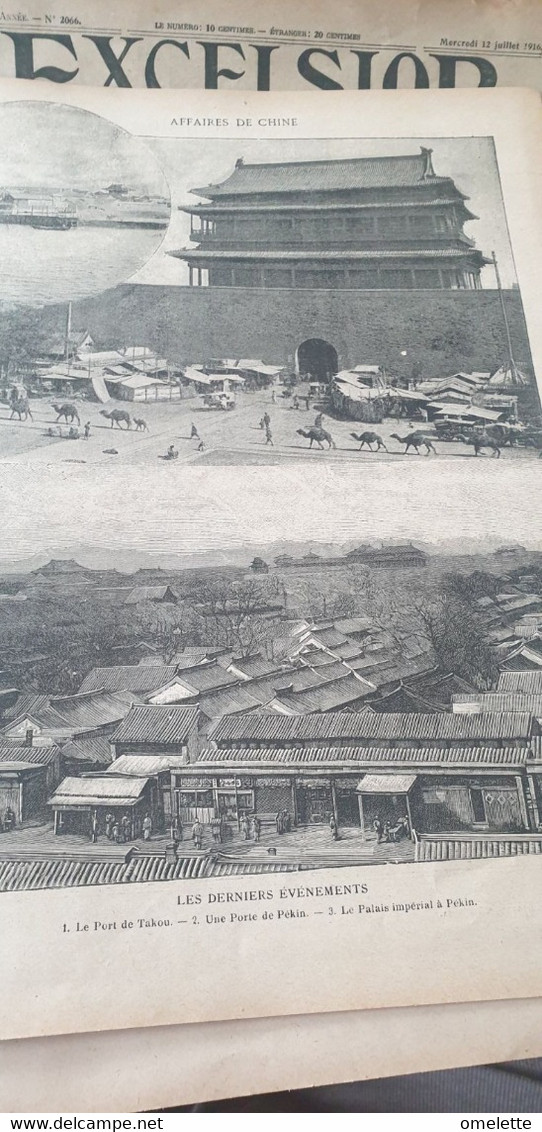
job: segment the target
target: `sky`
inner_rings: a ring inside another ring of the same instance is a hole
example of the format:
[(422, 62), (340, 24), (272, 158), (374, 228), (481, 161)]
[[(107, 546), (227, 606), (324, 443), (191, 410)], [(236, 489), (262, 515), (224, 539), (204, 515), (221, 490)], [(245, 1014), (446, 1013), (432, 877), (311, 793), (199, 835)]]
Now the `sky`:
[[(153, 258), (132, 279), (136, 282), (182, 285), (188, 282), (187, 267), (180, 260), (169, 257), (167, 251), (188, 245), (191, 217), (175, 210), (187, 202), (194, 204), (199, 198), (190, 193), (191, 188), (220, 182), (230, 175), (239, 156), (247, 163), (342, 158), (418, 153), (422, 145), (433, 149), (433, 162), (436, 175), (451, 176), (458, 188), (468, 197), (467, 206), (479, 219), (466, 224), (465, 233), (475, 239), (477, 247), (488, 257), (495, 249), (504, 286), (515, 284), (515, 273), (492, 138), (343, 139), (269, 140), (221, 139), (204, 140), (190, 139), (155, 139), (146, 141), (161, 164), (172, 194), (172, 214), (170, 227), (163, 245)], [(485, 267), (482, 276), (483, 286), (495, 287), (493, 267)]]
[(501, 545), (519, 542), (531, 549), (542, 549), (542, 464), (534, 462), (414, 458), (401, 462), (401, 475), (397, 475), (397, 465), (381, 463), (347, 471), (327, 467), (247, 468), (163, 466), (143, 480), (139, 468), (105, 469), (64, 469), (43, 467), (39, 479), (27, 476), (19, 466), (3, 464), (0, 500), (4, 537), (0, 544), (0, 567), (37, 555), (72, 556), (88, 546), (102, 552), (110, 565), (121, 559), (123, 569), (148, 563), (148, 556), (186, 556), (212, 552), (219, 563), (226, 551), (285, 540), (305, 540), (339, 545), (350, 540), (416, 540), (442, 545), (463, 540)]
[(27, 186), (96, 190), (117, 182), (146, 193), (165, 195), (167, 191), (162, 171), (143, 141), (133, 136), (106, 119), (78, 108), (49, 102), (13, 102), (0, 104), (0, 173), (2, 187)]

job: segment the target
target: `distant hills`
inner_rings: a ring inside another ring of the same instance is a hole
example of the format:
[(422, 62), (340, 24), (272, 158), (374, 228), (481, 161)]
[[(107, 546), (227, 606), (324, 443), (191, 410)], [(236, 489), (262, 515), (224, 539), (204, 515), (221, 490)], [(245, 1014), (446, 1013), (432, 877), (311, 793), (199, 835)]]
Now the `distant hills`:
[[(340, 544), (313, 541), (309, 542), (283, 540), (271, 543), (251, 544), (244, 547), (218, 551), (171, 555), (153, 555), (145, 551), (138, 552), (108, 549), (94, 546), (51, 548), (50, 557), (44, 554), (22, 559), (9, 560), (0, 565), (0, 577), (8, 581), (35, 575), (68, 580), (88, 576), (90, 581), (102, 573), (113, 581), (156, 578), (165, 581), (166, 576), (182, 571), (203, 569), (208, 570), (247, 569), (255, 556), (261, 556), (273, 569), (276, 559), (286, 555), (298, 560), (312, 553), (325, 560), (338, 559), (354, 551), (359, 544), (354, 540)], [(451, 539), (439, 545), (417, 540), (412, 544), (421, 549), (436, 562), (446, 558), (449, 568), (478, 568), (501, 570), (524, 562), (542, 561), (542, 550), (519, 545), (499, 544), (495, 540), (479, 539)], [(394, 540), (374, 540), (372, 546), (394, 546)]]

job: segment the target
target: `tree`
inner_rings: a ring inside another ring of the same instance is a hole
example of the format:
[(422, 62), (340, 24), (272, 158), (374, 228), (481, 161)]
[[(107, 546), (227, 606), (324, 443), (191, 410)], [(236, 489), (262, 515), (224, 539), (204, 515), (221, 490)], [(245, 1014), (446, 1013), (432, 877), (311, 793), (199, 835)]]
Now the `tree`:
[(45, 328), (42, 313), (28, 308), (0, 313), (0, 376), (4, 384), (16, 377), (28, 374), (44, 351), (49, 335)]
[(451, 595), (455, 595), (470, 603), (478, 598), (487, 596), (494, 598), (499, 590), (500, 580), (494, 575), (485, 571), (477, 570), (469, 574), (450, 573), (445, 576), (444, 587)]
[(196, 624), (196, 619), (189, 609), (182, 605), (169, 606), (148, 602), (138, 608), (137, 621), (140, 635), (159, 649), (165, 663), (169, 664), (177, 653), (181, 652), (187, 643), (192, 643), (192, 637)]
[(216, 579), (205, 583), (199, 588), (194, 610), (198, 617), (200, 626), (199, 633), (203, 640), (245, 651), (259, 651), (263, 642), (270, 634), (272, 625), (277, 625), (278, 617), (269, 617), (269, 606), (276, 603), (276, 595), (266, 582), (248, 578), (240, 582)]
[(263, 558), (256, 556), (253, 560), (249, 568), (256, 573), (267, 573), (269, 569), (267, 562)]
[(482, 690), (494, 685), (498, 675), (498, 665), (493, 651), (484, 635), (482, 624), (466, 602), (457, 596), (444, 593), (433, 600), (418, 605), (418, 613), (428, 641), (434, 650), (441, 669), (446, 672), (454, 672)]

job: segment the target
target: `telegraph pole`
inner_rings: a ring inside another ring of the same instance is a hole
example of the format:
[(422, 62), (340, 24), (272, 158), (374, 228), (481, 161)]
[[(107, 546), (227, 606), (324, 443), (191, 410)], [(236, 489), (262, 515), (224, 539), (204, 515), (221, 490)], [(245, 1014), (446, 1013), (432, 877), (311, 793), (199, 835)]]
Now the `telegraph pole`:
[(510, 370), (514, 384), (517, 384), (517, 370), (513, 354), (510, 330), (505, 304), (500, 275), (495, 251), (492, 251), (492, 261), (494, 267), (504, 324), (507, 344), (508, 348), (508, 357)]

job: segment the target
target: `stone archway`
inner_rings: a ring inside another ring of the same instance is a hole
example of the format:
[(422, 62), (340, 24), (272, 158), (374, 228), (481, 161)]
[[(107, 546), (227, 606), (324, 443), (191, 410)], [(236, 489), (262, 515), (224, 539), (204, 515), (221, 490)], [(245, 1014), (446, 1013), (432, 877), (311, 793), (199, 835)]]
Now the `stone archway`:
[(306, 340), (300, 344), (296, 352), (296, 372), (301, 375), (310, 375), (313, 379), (321, 381), (329, 381), (332, 375), (338, 372), (339, 365), (337, 352), (331, 344), (323, 339), (314, 338)]

